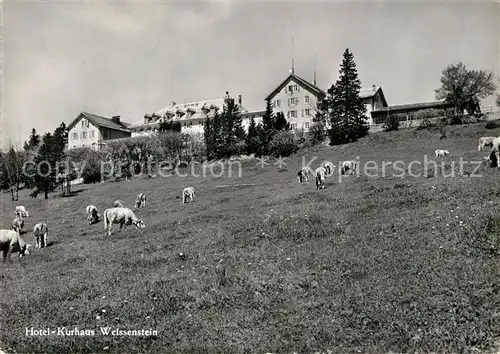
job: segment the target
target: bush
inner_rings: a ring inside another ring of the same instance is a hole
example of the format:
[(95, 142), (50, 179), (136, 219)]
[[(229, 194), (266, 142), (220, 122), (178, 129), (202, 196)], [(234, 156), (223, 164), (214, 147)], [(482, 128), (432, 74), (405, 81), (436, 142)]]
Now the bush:
[(326, 131), (325, 126), (323, 122), (318, 121), (313, 124), (310, 129), (307, 133), (306, 135), (308, 143), (313, 146), (316, 145), (320, 144), (325, 140), (326, 136)]
[(497, 121), (490, 121), (485, 124), (485, 129), (495, 129), (500, 127)]
[(283, 130), (276, 133), (269, 144), (270, 146), (271, 155), (278, 157), (280, 156), (284, 157), (289, 156), (294, 153), (298, 150), (298, 146), (295, 140), (294, 134), (290, 131)]
[(69, 150), (68, 153), (68, 158), (72, 167), (70, 174), (72, 178), (83, 178), (83, 184), (98, 182), (101, 180), (101, 164), (105, 159), (105, 155), (102, 153), (87, 147), (82, 147)]
[(417, 129), (428, 129), (433, 128), (435, 127), (435, 123), (428, 117), (424, 117), (420, 122), (420, 124)]
[(383, 130), (387, 132), (391, 131), (395, 131), (399, 129), (400, 123), (399, 119), (397, 116), (393, 115), (389, 115), (383, 125)]

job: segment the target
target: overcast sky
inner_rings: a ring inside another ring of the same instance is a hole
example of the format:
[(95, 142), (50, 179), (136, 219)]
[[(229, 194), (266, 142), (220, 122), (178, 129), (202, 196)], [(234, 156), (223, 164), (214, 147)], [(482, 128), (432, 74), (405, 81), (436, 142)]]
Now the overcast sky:
[(68, 123), (82, 111), (108, 116), (121, 115), (123, 120), (133, 122), (140, 120), (144, 115), (165, 107), (172, 101), (179, 102), (221, 97), (227, 89), (233, 95), (242, 94), (244, 107), (250, 110), (264, 109), (264, 98), (288, 75), (291, 64), (291, 38), (295, 37), (295, 73), (309, 81), (313, 76), (313, 52), (316, 47), (317, 84), (325, 90), (336, 80), (343, 50), (348, 47), (353, 53), (363, 86), (381, 85), (389, 105), (433, 100), (442, 70), (448, 64), (462, 61), (469, 68), (483, 68), (498, 73), (500, 65), (499, 34), (499, 4), (492, 2), (360, 2), (354, 3), (324, 2), (204, 2), (176, 3), (164, 1), (148, 2), (4, 2), (5, 108), (2, 124), (3, 143), (24, 141), (33, 126), (41, 133), (51, 131), (63, 121)]

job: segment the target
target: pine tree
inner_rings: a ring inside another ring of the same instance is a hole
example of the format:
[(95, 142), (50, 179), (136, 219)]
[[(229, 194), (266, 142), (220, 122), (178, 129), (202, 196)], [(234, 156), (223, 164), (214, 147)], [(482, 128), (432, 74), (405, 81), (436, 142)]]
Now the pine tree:
[(284, 112), (278, 112), (276, 116), (274, 128), (275, 131), (286, 130), (290, 130), (290, 125), (287, 121), (283, 113)]
[(326, 109), (326, 114), (331, 126), (329, 132), (330, 140), (330, 144), (334, 145), (352, 142), (368, 134), (369, 128), (365, 115), (366, 109), (359, 95), (361, 85), (354, 60), (353, 54), (347, 48), (343, 55), (343, 61), (339, 73), (339, 78), (336, 83), (331, 86), (325, 99), (322, 106)]
[(24, 150), (30, 150), (34, 149), (39, 146), (41, 139), (40, 135), (37, 133), (35, 128), (32, 128), (32, 130), (28, 141), (24, 143)]
[(266, 138), (270, 141), (275, 132), (275, 123), (276, 117), (275, 119), (274, 113), (272, 109), (270, 100), (266, 100), (266, 109), (264, 114), (262, 118), (262, 126), (263, 132)]
[(254, 118), (252, 116), (249, 126), (247, 135), (245, 140), (246, 146), (246, 150), (247, 154), (257, 154), (260, 148), (260, 146), (262, 142), (262, 138), (259, 133), (260, 133), (257, 125), (255, 122)]
[(54, 138), (51, 133), (47, 133), (42, 137), (42, 142), (35, 160), (36, 165), (40, 167), (35, 176), (35, 184), (38, 191), (43, 191), (46, 199), (48, 199), (48, 192), (54, 189), (56, 184), (55, 173), (55, 161), (53, 152)]

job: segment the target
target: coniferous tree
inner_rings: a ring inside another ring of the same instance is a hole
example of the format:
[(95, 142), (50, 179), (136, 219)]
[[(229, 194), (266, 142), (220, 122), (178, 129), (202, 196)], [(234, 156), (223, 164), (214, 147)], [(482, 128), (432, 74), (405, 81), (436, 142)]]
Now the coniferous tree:
[(283, 113), (284, 112), (278, 112), (276, 116), (274, 128), (275, 131), (288, 130), (290, 130), (290, 125), (287, 121)]
[(254, 154), (258, 156), (261, 149), (262, 142), (262, 137), (263, 133), (261, 125), (257, 125), (253, 117), (252, 116), (249, 126), (248, 131), (245, 142), (246, 142), (246, 148), (247, 154)]
[(276, 119), (274, 113), (272, 109), (270, 100), (266, 100), (266, 109), (264, 114), (262, 118), (262, 126), (263, 132), (266, 138), (270, 141), (275, 132), (275, 121)]
[(38, 134), (35, 128), (32, 128), (32, 130), (29, 138), (27, 142), (24, 143), (24, 150), (30, 150), (34, 149), (40, 145), (41, 139), (40, 135)]
[(355, 141), (359, 138), (368, 134), (369, 128), (365, 115), (366, 109), (359, 95), (361, 85), (352, 53), (347, 48), (343, 55), (343, 61), (339, 73), (339, 78), (336, 83), (331, 86), (326, 97), (321, 106), (325, 109), (325, 113), (330, 124), (329, 134), (331, 146)]
[(45, 199), (48, 199), (48, 192), (54, 189), (56, 185), (55, 166), (55, 162), (53, 145), (55, 140), (51, 133), (47, 133), (43, 136), (41, 145), (35, 158), (35, 164), (39, 167), (37, 172), (34, 177), (35, 185), (38, 191), (43, 191)]

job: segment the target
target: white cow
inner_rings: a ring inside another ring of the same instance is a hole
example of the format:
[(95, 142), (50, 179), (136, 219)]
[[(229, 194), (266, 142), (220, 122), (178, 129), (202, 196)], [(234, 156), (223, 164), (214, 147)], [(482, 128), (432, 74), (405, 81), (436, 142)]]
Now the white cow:
[(146, 193), (139, 193), (136, 198), (135, 204), (135, 208), (144, 207), (146, 206)]
[(97, 209), (94, 205), (88, 205), (86, 208), (87, 219), (89, 223), (89, 225), (91, 224), (99, 221), (100, 216)]
[(15, 208), (15, 212), (17, 216), (25, 217), (29, 217), (29, 214), (26, 210), (24, 206), (16, 206)]
[(482, 151), (483, 148), (487, 146), (493, 146), (493, 142), (495, 139), (495, 137), (481, 137), (477, 139), (479, 144), (478, 147), (478, 151)]
[(350, 175), (355, 172), (357, 165), (356, 161), (352, 160), (348, 161), (345, 161), (343, 162), (341, 167), (341, 171), (340, 171), (342, 175), (346, 175), (348, 171)]
[(3, 262), (10, 261), (10, 256), (12, 252), (19, 252), (19, 257), (25, 256), (30, 254), (30, 251), (31, 245), (26, 243), (16, 231), (12, 230), (8, 230), (2, 229), (0, 232), (0, 248), (3, 252)]
[(326, 170), (323, 166), (319, 167), (315, 170), (316, 190), (325, 188), (325, 182)]
[(113, 203), (113, 207), (117, 208), (118, 207), (124, 208), (122, 207), (124, 207), (124, 203), (123, 201), (118, 199), (119, 200), (117, 200)]
[(324, 167), (326, 171), (326, 176), (331, 176), (333, 174), (335, 167), (336, 166), (332, 163), (327, 161), (323, 163), (322, 167)]
[(303, 182), (304, 181), (308, 182), (314, 172), (312, 169), (306, 166), (305, 166), (297, 173), (298, 177), (297, 177), (299, 182)]
[(104, 211), (104, 230), (107, 230), (108, 235), (111, 235), (112, 224), (120, 224), (120, 232), (124, 226), (131, 225), (133, 224), (136, 229), (145, 227), (144, 223), (140, 218), (139, 220), (131, 209), (119, 207), (109, 208)]
[(192, 202), (195, 196), (195, 188), (193, 187), (185, 187), (182, 193), (182, 203), (186, 203), (188, 199), (189, 198)]
[(36, 248), (43, 248), (47, 246), (48, 234), (48, 228), (46, 224), (42, 222), (35, 225), (33, 230), (35, 237), (36, 244)]
[(24, 220), (21, 216), (17, 216), (13, 219), (12, 224), (12, 229), (20, 234), (21, 234), (22, 231), (24, 226)]
[(435, 149), (435, 154), (436, 158), (443, 157), (449, 155), (449, 151), (448, 150), (444, 150), (438, 149), (436, 151)]

